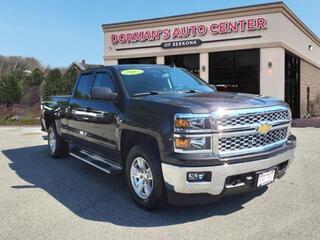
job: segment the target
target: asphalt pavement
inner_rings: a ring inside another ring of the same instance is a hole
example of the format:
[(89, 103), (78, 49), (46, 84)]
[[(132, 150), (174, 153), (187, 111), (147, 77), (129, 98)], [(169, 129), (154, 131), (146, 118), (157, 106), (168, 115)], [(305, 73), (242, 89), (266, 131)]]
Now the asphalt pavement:
[(228, 197), (218, 202), (200, 206), (182, 207), (170, 206), (154, 212), (146, 212), (135, 205), (129, 195), (125, 182), (124, 175), (110, 176), (72, 157), (57, 160), (50, 158), (45, 140), (38, 127), (0, 127), (0, 239), (117, 239), (121, 240), (134, 239), (162, 240), (177, 239), (268, 239), (320, 239), (320, 129), (310, 128), (291, 129), (298, 139), (298, 145), (295, 159), (284, 177), (265, 188), (244, 195)]

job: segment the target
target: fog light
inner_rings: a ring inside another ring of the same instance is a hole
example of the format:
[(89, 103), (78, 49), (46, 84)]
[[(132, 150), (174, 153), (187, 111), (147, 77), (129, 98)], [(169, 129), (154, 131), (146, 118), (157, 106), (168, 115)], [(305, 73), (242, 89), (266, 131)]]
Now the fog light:
[(210, 182), (211, 180), (211, 172), (188, 172), (187, 175), (187, 181), (190, 182)]

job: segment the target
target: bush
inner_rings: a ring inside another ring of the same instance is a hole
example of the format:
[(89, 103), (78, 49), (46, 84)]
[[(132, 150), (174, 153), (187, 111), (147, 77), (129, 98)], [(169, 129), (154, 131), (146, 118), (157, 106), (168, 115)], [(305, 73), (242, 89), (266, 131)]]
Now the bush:
[(53, 69), (48, 73), (48, 77), (45, 79), (43, 81), (41, 85), (41, 94), (43, 98), (44, 99), (52, 95), (58, 95), (67, 94), (68, 92), (68, 85), (67, 81), (62, 75), (60, 70), (58, 69)]
[(8, 105), (15, 103), (19, 103), (19, 102), (21, 98), (21, 89), (19, 81), (18, 75), (14, 73), (9, 74), (11, 75), (5, 76), (0, 80), (0, 104), (6, 104), (6, 106), (10, 106)]

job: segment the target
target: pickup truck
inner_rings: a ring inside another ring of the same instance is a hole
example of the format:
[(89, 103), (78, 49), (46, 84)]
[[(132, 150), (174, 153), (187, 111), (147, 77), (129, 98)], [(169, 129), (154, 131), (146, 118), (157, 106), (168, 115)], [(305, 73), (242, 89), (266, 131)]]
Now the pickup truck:
[(48, 132), (48, 144), (51, 157), (56, 158), (70, 155), (109, 174), (116, 174), (124, 172), (130, 194), (135, 202), (144, 209), (152, 210), (168, 202), (181, 205), (206, 203), (232, 194), (248, 192), (265, 186), (284, 175), (293, 159), (297, 140), (291, 133), (291, 111), (286, 103), (271, 97), (237, 93), (218, 92), (214, 87), (181, 68), (158, 65), (114, 65), (83, 72), (79, 76), (71, 96), (54, 96), (41, 103), (41, 123), (43, 130)]

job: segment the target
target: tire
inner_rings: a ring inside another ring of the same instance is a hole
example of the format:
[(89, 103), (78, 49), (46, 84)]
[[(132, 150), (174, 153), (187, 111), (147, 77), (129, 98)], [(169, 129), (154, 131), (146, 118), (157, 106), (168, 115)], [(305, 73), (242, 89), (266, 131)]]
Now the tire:
[(49, 150), (51, 157), (55, 158), (59, 158), (65, 156), (67, 156), (69, 151), (68, 143), (61, 138), (58, 134), (56, 128), (56, 127), (53, 123), (48, 129), (48, 144)]
[[(164, 206), (167, 202), (166, 193), (164, 185), (162, 173), (161, 168), (160, 160), (156, 153), (152, 149), (152, 148), (141, 145), (135, 145), (129, 152), (126, 162), (126, 168), (125, 168), (127, 183), (129, 190), (130, 194), (136, 203), (141, 207), (149, 211), (156, 209), (156, 208)], [(145, 172), (142, 171), (141, 165), (143, 165)], [(143, 187), (138, 188), (142, 183), (143, 180)], [(135, 170), (140, 170), (138, 172)], [(138, 190), (141, 188), (141, 191)]]

